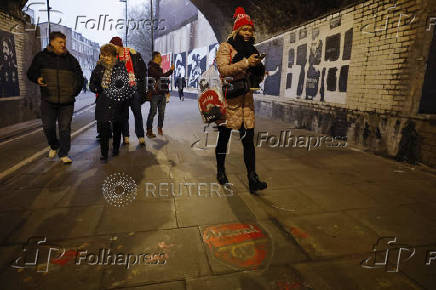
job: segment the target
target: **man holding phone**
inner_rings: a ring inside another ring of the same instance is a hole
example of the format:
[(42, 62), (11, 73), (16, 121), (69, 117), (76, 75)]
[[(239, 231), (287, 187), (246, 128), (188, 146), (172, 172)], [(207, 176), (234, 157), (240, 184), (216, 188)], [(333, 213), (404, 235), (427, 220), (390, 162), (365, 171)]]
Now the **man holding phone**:
[[(71, 125), (74, 108), (75, 97), (82, 91), (84, 80), (83, 73), (79, 63), (76, 58), (67, 51), (66, 46), (66, 36), (62, 33), (58, 31), (50, 32), (49, 39), (49, 46), (35, 56), (30, 67), (27, 72), (27, 76), (29, 80), (38, 84), (41, 90), (41, 116), (44, 132), (50, 146), (49, 157), (53, 158), (58, 154), (60, 159), (65, 165), (73, 162), (68, 155), (71, 143)], [(58, 121), (59, 131), (59, 141), (56, 132), (56, 121)]]

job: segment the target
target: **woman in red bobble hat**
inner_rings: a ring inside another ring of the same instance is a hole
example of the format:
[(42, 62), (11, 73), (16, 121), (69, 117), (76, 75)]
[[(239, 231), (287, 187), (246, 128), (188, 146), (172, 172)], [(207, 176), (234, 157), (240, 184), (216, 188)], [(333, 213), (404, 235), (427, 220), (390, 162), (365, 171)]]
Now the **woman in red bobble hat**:
[[(253, 93), (249, 88), (240, 95), (232, 98), (227, 97), (226, 122), (218, 126), (219, 132), (218, 142), (215, 150), (217, 163), (217, 179), (221, 185), (229, 182), (225, 172), (225, 159), (227, 152), (227, 145), (233, 128), (239, 130), (244, 150), (244, 161), (247, 171), (250, 193), (255, 194), (257, 190), (262, 190), (266, 188), (267, 184), (261, 181), (255, 171), (255, 159), (254, 132), (255, 119)], [(227, 42), (221, 43), (216, 56), (216, 63), (221, 77), (233, 77), (232, 83), (243, 81), (253, 76), (262, 81), (265, 71), (265, 69), (261, 62), (258, 51), (254, 46), (254, 24), (249, 15), (247, 15), (242, 7), (238, 7), (233, 17), (235, 20), (232, 33), (228, 37)]]

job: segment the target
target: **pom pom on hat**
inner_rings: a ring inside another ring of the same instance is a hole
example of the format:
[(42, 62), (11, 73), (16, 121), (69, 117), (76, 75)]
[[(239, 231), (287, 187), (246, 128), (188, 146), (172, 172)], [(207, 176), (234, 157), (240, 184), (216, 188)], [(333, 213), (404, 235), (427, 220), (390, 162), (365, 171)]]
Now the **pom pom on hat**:
[(233, 19), (235, 19), (239, 16), (238, 15), (242, 14), (246, 14), (245, 9), (242, 7), (237, 7), (233, 16)]

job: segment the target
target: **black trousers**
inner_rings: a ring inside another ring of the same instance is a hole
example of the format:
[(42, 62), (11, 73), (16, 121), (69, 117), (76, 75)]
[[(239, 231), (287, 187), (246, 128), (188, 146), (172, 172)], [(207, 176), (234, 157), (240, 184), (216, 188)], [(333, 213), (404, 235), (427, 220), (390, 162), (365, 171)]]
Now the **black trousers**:
[(178, 92), (180, 101), (182, 98), (183, 96), (184, 98), (183, 87), (181, 90), (179, 87)]
[[(248, 173), (255, 171), (255, 158), (254, 135), (254, 128), (250, 129), (246, 129), (242, 126), (239, 130), (241, 142), (242, 142), (244, 150), (244, 162)], [(231, 135), (232, 129), (222, 126), (218, 127), (219, 132), (219, 136), (217, 145), (215, 149), (216, 158), (217, 162), (217, 167), (218, 171), (224, 170), (225, 166), (225, 160), (227, 153), (227, 146)]]
[[(67, 156), (70, 149), (71, 143), (71, 125), (74, 108), (74, 104), (68, 105), (60, 105), (52, 104), (42, 100), (41, 103), (41, 117), (43, 126), (43, 130), (49, 144), (52, 150), (56, 150), (59, 149), (58, 156), (61, 157)], [(59, 132), (59, 139), (57, 138), (56, 125), (56, 121), (58, 122)]]
[(121, 134), (123, 123), (124, 122), (116, 121), (112, 122), (106, 121), (98, 121), (97, 124), (100, 130), (100, 137), (101, 135), (100, 142), (101, 154), (102, 156), (106, 156), (108, 155), (109, 145), (109, 141), (111, 133), (112, 130), (113, 132), (113, 152), (118, 152), (120, 147), (121, 139)]

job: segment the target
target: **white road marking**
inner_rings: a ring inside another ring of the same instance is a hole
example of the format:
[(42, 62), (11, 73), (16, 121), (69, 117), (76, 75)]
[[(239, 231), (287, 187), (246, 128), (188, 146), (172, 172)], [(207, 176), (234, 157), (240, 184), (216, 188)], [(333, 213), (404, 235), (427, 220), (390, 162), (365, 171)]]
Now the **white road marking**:
[[(0, 143), (0, 146), (2, 146), (14, 141), (19, 140), (26, 137), (41, 131), (43, 130), (43, 128), (39, 128), (32, 131), (30, 132), (4, 141)], [(83, 110), (80, 110), (73, 114), (73, 117), (77, 117), (79, 115), (92, 109), (95, 105), (96, 104), (91, 104), (90, 107)]]
[[(34, 161), (44, 154), (48, 154), (48, 150), (51, 148), (48, 145), (47, 147), (37, 152), (31, 156), (23, 160), (12, 167), (0, 173), (0, 180), (1, 180), (8, 175), (9, 175), (22, 167)], [(70, 137), (73, 137), (79, 134), (93, 126), (96, 122), (97, 121), (93, 121), (72, 133)]]

